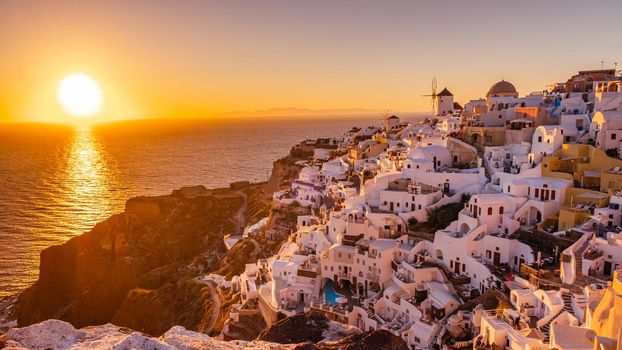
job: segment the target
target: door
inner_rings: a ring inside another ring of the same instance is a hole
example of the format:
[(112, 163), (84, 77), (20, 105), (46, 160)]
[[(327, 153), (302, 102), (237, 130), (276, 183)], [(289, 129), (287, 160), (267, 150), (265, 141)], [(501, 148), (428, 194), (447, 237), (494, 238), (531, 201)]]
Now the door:
[(474, 209), (473, 212), (473, 217), (476, 218), (478, 217), (478, 206), (474, 205), (473, 208)]
[(611, 276), (612, 268), (612, 263), (609, 261), (605, 261), (604, 264), (604, 274), (607, 276)]
[(458, 262), (455, 262), (454, 265), (454, 273), (456, 274), (460, 274), (460, 265), (462, 265)]
[(394, 203), (392, 202), (390, 202), (390, 211), (393, 211), (394, 209)]
[(493, 259), (494, 265), (499, 265), (500, 263), (500, 252), (494, 252), (494, 257)]

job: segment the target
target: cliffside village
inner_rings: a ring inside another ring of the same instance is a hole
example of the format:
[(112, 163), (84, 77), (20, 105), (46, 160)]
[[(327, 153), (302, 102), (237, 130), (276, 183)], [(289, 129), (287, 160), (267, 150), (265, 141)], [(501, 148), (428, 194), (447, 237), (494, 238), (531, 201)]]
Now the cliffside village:
[[(622, 276), (618, 269), (622, 259), (622, 118), (622, 78), (612, 69), (579, 72), (564, 83), (550, 84), (547, 89), (520, 97), (515, 86), (506, 80), (493, 84), (484, 97), (459, 105), (448, 88), (433, 94), (435, 115), (417, 123), (402, 122), (397, 116), (386, 117), (379, 125), (353, 129), (339, 138), (307, 140), (291, 150), (305, 156), (300, 174), (272, 197), (276, 203), (309, 207), (311, 214), (297, 217), (297, 227), (276, 255), (246, 265), (245, 272), (227, 282), (227, 286), (241, 293), (242, 302), (231, 311), (231, 320), (242, 316), (247, 303), (255, 304), (269, 325), (283, 317), (316, 310), (333, 320), (365, 330), (386, 329), (401, 337), (413, 349), (447, 348), (502, 349), (616, 350), (622, 348)], [(426, 234), (426, 223), (450, 208), (458, 208), (457, 220)], [(249, 236), (262, 226), (262, 221), (244, 231)], [(229, 236), (224, 243), (231, 248), (238, 239)]]

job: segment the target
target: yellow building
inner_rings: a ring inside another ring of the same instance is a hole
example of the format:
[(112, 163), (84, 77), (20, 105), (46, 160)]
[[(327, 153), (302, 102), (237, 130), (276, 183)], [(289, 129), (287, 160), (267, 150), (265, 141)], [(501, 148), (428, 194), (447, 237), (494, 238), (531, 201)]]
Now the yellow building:
[(622, 277), (620, 271), (615, 271), (612, 284), (608, 286), (604, 292), (601, 300), (594, 309), (590, 304), (586, 312), (586, 317), (587, 325), (597, 334), (594, 349), (607, 350), (613, 350), (621, 348), (619, 343), (622, 338), (622, 309)]
[(573, 181), (574, 186), (567, 190), (566, 200), (557, 217), (558, 230), (565, 230), (584, 223), (589, 217), (594, 209), (606, 206), (609, 200), (609, 194), (614, 191), (622, 190), (622, 160), (609, 157), (605, 152), (590, 145), (572, 144), (564, 144), (561, 149), (550, 156), (545, 157), (542, 162), (542, 176), (565, 179)]

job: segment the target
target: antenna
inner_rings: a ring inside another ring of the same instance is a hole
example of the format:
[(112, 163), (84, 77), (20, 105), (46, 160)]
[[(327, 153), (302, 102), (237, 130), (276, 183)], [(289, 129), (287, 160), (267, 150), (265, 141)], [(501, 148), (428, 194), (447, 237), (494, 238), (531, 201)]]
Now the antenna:
[(437, 80), (435, 76), (434, 76), (432, 80), (431, 87), (431, 94), (429, 95), (422, 95), (422, 97), (431, 97), (431, 102), (432, 110), (434, 113), (436, 100), (437, 93), (436, 95), (437, 87)]

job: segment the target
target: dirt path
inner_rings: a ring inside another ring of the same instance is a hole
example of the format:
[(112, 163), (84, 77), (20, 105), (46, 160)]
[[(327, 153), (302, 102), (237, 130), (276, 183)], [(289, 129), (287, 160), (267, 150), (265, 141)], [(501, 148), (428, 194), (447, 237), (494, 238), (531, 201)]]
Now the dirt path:
[(247, 209), (248, 205), (248, 198), (246, 193), (242, 190), (239, 190), (235, 192), (235, 193), (243, 197), (243, 203), (242, 205), (239, 209), (234, 216), (235, 222), (235, 230), (240, 234), (242, 234), (244, 229), (246, 225), (246, 220), (245, 213)]
[(199, 283), (206, 285), (210, 290), (210, 294), (214, 302), (212, 306), (211, 314), (208, 326), (207, 327), (204, 332), (209, 333), (214, 327), (217, 321), (221, 308), (222, 298), (220, 294), (215, 286), (213, 282), (209, 281), (202, 280), (198, 278), (193, 279)]

